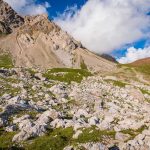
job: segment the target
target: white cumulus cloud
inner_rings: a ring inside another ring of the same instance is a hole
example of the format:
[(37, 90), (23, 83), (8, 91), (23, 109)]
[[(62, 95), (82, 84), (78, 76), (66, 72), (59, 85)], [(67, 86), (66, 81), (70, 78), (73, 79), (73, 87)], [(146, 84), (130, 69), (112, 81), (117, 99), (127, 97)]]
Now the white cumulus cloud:
[(36, 3), (36, 0), (3, 0), (6, 2), (15, 10), (20, 14), (23, 15), (35, 15), (39, 14), (48, 13), (47, 10), (47, 8), (51, 7), (50, 6), (50, 4), (46, 1), (45, 3), (39, 4)]
[(148, 57), (150, 57), (150, 46), (148, 47), (146, 47), (142, 49), (140, 48), (137, 49), (133, 47), (128, 48), (126, 53), (125, 56), (120, 58), (119, 60), (118, 58), (118, 62), (119, 62), (123, 64), (130, 63), (136, 61), (136, 60)]
[(150, 10), (150, 0), (89, 0), (79, 10), (76, 6), (69, 8), (67, 8), (65, 12), (61, 15), (55, 18), (55, 22), (59, 25), (65, 30), (78, 40), (81, 41), (84, 46), (93, 51), (99, 53), (109, 53), (115, 49), (118, 49), (125, 45), (136, 41), (143, 38), (148, 38), (150, 35), (150, 18), (147, 14)]

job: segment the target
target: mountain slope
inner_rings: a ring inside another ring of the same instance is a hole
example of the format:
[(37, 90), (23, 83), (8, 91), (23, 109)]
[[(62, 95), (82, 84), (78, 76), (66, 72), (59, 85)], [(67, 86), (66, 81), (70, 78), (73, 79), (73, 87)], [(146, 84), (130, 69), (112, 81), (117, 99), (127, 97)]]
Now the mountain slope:
[(128, 64), (130, 66), (135, 67), (136, 70), (146, 74), (149, 75), (150, 75), (150, 57), (148, 58), (146, 58), (138, 60), (132, 63)]
[[(76, 41), (53, 22), (48, 20), (48, 17), (45, 15), (40, 15), (36, 16), (28, 16), (24, 17), (24, 24), (19, 24), (19, 27), (13, 32), (5, 37), (0, 39), (0, 46), (1, 50), (5, 51), (9, 51), (13, 58), (16, 66), (29, 67), (33, 67), (43, 69), (51, 68), (55, 67), (67, 67), (80, 68), (81, 64), (83, 64), (89, 69), (93, 71), (108, 71), (112, 70), (116, 68), (116, 64), (102, 58), (96, 55), (84, 48), (83, 48), (81, 43)], [(12, 14), (16, 14), (15, 12)], [(3, 16), (3, 14), (0, 15)]]
[(150, 57), (142, 59), (136, 61), (130, 64), (133, 66), (140, 66), (144, 64), (146, 65), (150, 65)]

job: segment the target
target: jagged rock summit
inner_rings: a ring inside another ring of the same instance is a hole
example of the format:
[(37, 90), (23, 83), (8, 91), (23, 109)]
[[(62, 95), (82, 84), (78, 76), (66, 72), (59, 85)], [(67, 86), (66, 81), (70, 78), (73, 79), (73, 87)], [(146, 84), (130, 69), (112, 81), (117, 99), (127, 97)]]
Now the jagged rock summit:
[(0, 33), (4, 33), (5, 34), (13, 32), (15, 28), (16, 28), (20, 26), (24, 23), (24, 19), (15, 12), (7, 3), (2, 0), (0, 0)]
[(81, 64), (85, 66), (92, 71), (108, 71), (112, 70), (116, 68), (116, 64), (102, 58), (96, 55), (83, 47), (81, 43), (75, 40), (58, 26), (53, 22), (48, 19), (47, 15), (29, 16), (21, 17), (7, 4), (1, 0), (0, 1), (0, 22), (1, 20), (0, 29), (1, 33), (12, 33), (5, 36), (0, 36), (0, 45), (1, 51), (7, 51), (11, 54), (15, 64), (15, 66), (20, 67), (31, 67), (43, 69), (51, 68), (64, 67), (80, 68)]

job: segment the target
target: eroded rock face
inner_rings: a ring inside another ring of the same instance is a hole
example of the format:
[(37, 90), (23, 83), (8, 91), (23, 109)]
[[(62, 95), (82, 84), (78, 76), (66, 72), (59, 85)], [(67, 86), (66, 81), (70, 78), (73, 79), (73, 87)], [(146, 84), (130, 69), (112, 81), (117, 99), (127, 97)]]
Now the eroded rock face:
[(2, 0), (0, 0), (0, 33), (7, 34), (7, 33), (11, 33), (14, 29), (19, 27), (20, 26), (24, 23), (24, 21), (23, 17), (19, 16), (7, 3)]

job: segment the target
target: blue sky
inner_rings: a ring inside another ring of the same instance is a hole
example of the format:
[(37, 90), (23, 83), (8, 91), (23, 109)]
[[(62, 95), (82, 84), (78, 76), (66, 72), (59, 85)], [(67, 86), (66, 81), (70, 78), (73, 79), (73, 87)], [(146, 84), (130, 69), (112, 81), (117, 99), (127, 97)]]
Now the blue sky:
[[(66, 31), (76, 39), (76, 40), (81, 41), (84, 46), (90, 50), (97, 53), (107, 53), (112, 55), (116, 58), (118, 58), (118, 61), (122, 63), (128, 63), (136, 60), (141, 58), (150, 57), (150, 0), (133, 0), (135, 1), (127, 0), (72, 0), (12, 0), (4, 0), (7, 2), (21, 15), (35, 15), (45, 13), (49, 14), (49, 19), (55, 21), (62, 29)], [(67, 9), (69, 11), (64, 11)]]
[[(47, 0), (47, 2), (49, 2), (51, 6), (52, 7), (48, 8), (49, 16), (52, 20), (53, 17), (56, 17), (58, 13), (63, 13), (66, 8), (71, 6), (76, 5), (80, 8), (84, 3), (85, 5), (86, 0)], [(38, 0), (37, 3), (43, 3), (46, 1), (44, 0)]]

